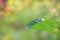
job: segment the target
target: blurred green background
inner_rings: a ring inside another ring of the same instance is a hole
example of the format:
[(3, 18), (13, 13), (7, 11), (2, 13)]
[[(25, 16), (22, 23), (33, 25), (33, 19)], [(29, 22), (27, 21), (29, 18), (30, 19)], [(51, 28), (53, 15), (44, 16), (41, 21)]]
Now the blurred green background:
[[(0, 40), (60, 40), (60, 1), (58, 0), (59, 1), (55, 0), (10, 0), (6, 3), (8, 3), (7, 6), (8, 4), (7, 9), (8, 9), (7, 12), (7, 16), (1, 15), (0, 16)], [(43, 18), (46, 20), (44, 22), (40, 22), (30, 27), (33, 27), (29, 29), (26, 28), (26, 24), (27, 24), (31, 21), (37, 18)], [(14, 11), (13, 12), (12, 14), (10, 10)], [(3, 14), (3, 12), (0, 12), (1, 13)]]

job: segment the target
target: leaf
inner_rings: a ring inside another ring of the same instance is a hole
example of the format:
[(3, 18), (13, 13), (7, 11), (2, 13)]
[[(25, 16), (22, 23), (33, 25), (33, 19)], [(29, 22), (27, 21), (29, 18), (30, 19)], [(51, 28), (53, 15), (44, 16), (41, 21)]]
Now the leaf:
[[(33, 26), (32, 25), (32, 29), (38, 30), (42, 30), (47, 31), (53, 33), (57, 35), (60, 35), (60, 34), (57, 33), (60, 31), (55, 31), (54, 29), (55, 27), (59, 27), (59, 23), (54, 20), (53, 20), (49, 19), (51, 20), (47, 20), (44, 22), (40, 22), (38, 23)], [(59, 29), (58, 28), (58, 30), (59, 30)]]

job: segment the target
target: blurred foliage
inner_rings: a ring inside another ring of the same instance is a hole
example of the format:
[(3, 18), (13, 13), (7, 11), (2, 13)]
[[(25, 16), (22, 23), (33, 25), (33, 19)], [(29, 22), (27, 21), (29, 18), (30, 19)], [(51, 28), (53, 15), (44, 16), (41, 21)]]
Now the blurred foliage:
[[(6, 11), (6, 13), (2, 12), (0, 12), (1, 13), (2, 13), (0, 16), (0, 40), (60, 40), (60, 37), (59, 39), (60, 35), (60, 5), (59, 7), (60, 3), (58, 2), (57, 1), (57, 0), (56, 1), (56, 2), (53, 0), (52, 1), (46, 0), (8, 0), (7, 4), (6, 8), (7, 7), (5, 11)], [(27, 24), (34, 19), (36, 19), (37, 18), (44, 18), (45, 20), (45, 21), (40, 23), (40, 22), (36, 24), (34, 26), (33, 25), (31, 29), (26, 29), (26, 24)]]

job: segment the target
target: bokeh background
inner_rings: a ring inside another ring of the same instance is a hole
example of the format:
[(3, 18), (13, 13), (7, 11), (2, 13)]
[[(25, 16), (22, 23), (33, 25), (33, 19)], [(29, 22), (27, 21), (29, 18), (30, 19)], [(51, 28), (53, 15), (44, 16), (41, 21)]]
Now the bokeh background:
[[(0, 40), (60, 40), (60, 0), (4, 0), (6, 1), (2, 0), (4, 1), (0, 0), (1, 1), (0, 4)], [(33, 26), (31, 27), (33, 28), (27, 29), (26, 28), (26, 24), (27, 24), (31, 21), (37, 18), (43, 18), (47, 21), (40, 23), (38, 23)]]

